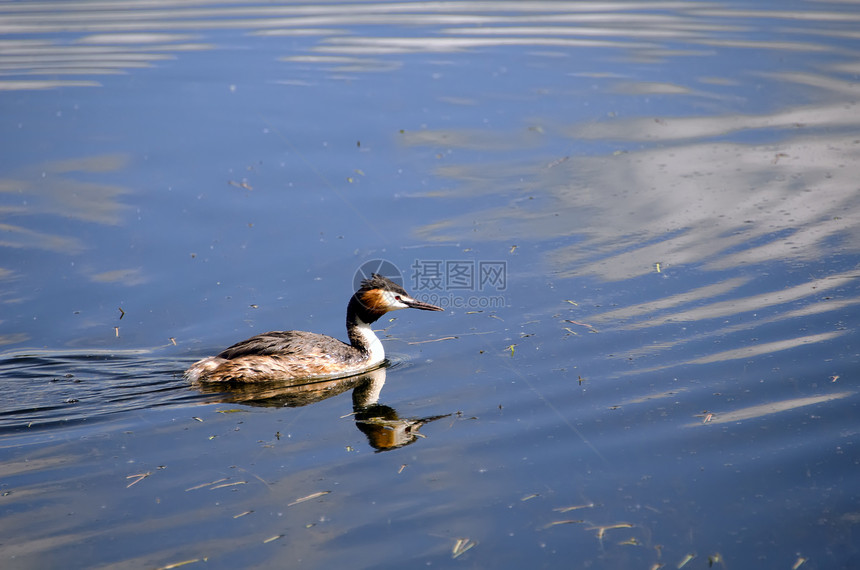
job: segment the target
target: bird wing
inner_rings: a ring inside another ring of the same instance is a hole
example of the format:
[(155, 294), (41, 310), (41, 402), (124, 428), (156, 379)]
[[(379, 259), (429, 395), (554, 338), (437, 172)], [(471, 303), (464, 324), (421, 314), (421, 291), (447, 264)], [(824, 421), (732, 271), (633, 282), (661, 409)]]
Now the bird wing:
[(272, 355), (289, 356), (293, 355), (300, 356), (316, 352), (323, 352), (328, 353), (339, 352), (348, 347), (345, 343), (325, 335), (301, 331), (273, 331), (257, 335), (228, 347), (217, 356), (230, 360), (247, 356), (259, 356)]

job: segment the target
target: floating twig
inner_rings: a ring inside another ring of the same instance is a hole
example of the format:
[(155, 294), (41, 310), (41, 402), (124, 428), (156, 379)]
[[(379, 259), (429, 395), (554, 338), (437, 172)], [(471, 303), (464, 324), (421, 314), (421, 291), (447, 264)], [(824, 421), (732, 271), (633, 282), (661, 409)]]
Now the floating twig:
[(573, 524), (581, 524), (586, 521), (579, 519), (576, 520), (572, 519), (564, 520), (553, 521), (539, 528), (542, 530), (545, 530), (552, 527), (560, 525)]
[(569, 512), (575, 510), (586, 508), (594, 508), (593, 502), (588, 504), (571, 506), (554, 508), (553, 510), (560, 513), (564, 513)]
[(286, 506), (292, 506), (304, 502), (326, 495), (332, 492), (330, 491), (320, 491), (298, 499), (297, 499)]
[(613, 525), (597, 526), (590, 527), (586, 530), (598, 530), (597, 536), (601, 541), (606, 531), (610, 530), (622, 528), (631, 528), (635, 525), (628, 523), (618, 523)]
[(589, 329), (593, 332), (599, 332), (592, 325), (585, 323), (569, 319), (565, 319), (564, 321), (572, 324), (585, 327)]
[(222, 478), (211, 482), (205, 483), (189, 488), (185, 490), (186, 492), (196, 490), (220, 483), (229, 479), (227, 478)]
[(448, 336), (446, 337), (442, 337), (435, 339), (433, 339), (418, 341), (407, 342), (407, 344), (412, 345), (422, 344), (426, 343), (442, 341), (447, 340), (455, 340), (459, 338), (456, 336)]
[(554, 160), (547, 164), (546, 168), (550, 169), (555, 167), (567, 161), (571, 157), (567, 156), (564, 156), (564, 157)]
[(463, 554), (478, 544), (477, 541), (474, 541), (467, 538), (457, 538), (454, 546), (452, 549), (452, 558), (455, 559)]
[(196, 559), (191, 559), (179, 562), (169, 564), (165, 566), (159, 568), (159, 570), (171, 570), (182, 566), (202, 561), (198, 558), (194, 558)]
[(135, 478), (135, 480), (128, 484), (127, 489), (134, 485), (151, 475), (151, 472), (142, 473), (133, 475), (126, 476), (126, 479), (130, 479)]
[(210, 490), (212, 490), (233, 486), (238, 485), (247, 484), (247, 481), (236, 481), (238, 482), (226, 483), (210, 487)]

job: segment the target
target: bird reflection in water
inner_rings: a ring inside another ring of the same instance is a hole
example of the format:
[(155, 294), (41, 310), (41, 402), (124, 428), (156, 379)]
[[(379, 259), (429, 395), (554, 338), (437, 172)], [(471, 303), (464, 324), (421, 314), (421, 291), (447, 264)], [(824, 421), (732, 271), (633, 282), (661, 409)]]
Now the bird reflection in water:
[(198, 384), (193, 387), (205, 394), (218, 395), (217, 401), (267, 407), (300, 407), (322, 401), (352, 389), (353, 413), (357, 428), (366, 436), (371, 447), (378, 451), (385, 451), (406, 446), (425, 436), (418, 431), (424, 424), (452, 415), (448, 414), (419, 418), (401, 418), (395, 409), (378, 402), (386, 377), (386, 369), (382, 367), (359, 375), (317, 382), (291, 385), (283, 383), (250, 384), (246, 383)]

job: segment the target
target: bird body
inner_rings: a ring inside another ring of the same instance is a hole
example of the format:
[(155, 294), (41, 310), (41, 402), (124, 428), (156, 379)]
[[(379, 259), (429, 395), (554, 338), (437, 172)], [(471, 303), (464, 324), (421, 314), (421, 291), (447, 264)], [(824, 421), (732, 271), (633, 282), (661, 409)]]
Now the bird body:
[(228, 347), (216, 356), (208, 357), (197, 362), (185, 372), (185, 377), (194, 383), (232, 382), (243, 383), (306, 379), (310, 380), (349, 376), (370, 370), (383, 364), (385, 357), (384, 347), (370, 325), (387, 312), (405, 308), (415, 308), (423, 310), (442, 311), (441, 307), (415, 300), (401, 287), (385, 277), (375, 274), (371, 278), (364, 280), (359, 289), (350, 299), (347, 310), (347, 329), (350, 345), (327, 335), (302, 331), (274, 331), (257, 335)]

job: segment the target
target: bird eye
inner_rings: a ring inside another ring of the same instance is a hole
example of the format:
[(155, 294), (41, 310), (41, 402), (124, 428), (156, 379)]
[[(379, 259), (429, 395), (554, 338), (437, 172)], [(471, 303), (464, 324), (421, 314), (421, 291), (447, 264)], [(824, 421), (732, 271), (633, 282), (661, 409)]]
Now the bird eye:
[(397, 301), (401, 301), (401, 297), (400, 295), (396, 295), (395, 298)]

